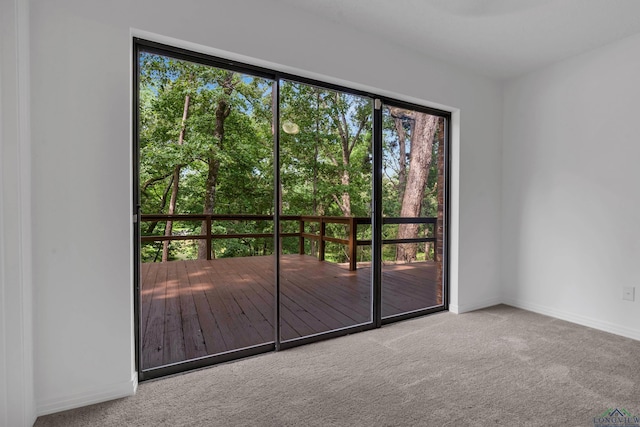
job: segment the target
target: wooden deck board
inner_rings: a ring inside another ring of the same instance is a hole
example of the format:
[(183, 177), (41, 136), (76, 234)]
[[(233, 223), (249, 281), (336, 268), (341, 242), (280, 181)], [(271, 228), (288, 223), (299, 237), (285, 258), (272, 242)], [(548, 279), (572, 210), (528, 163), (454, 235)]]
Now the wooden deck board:
[[(164, 317), (166, 301), (167, 277), (167, 268), (158, 269), (155, 278), (156, 281), (152, 288), (152, 292), (143, 295), (143, 300), (151, 294), (151, 299), (148, 306), (148, 312), (146, 324), (146, 330), (143, 336), (143, 340), (142, 363), (143, 367), (150, 366), (159, 366), (163, 364), (162, 356), (163, 352), (165, 321)], [(151, 291), (151, 287), (147, 290)]]
[[(290, 293), (282, 291), (280, 299), (281, 301), (281, 316), (283, 321), (292, 326), (293, 331), (297, 331), (297, 334), (289, 335), (292, 331), (285, 328), (281, 329), (283, 339), (289, 339), (296, 337), (315, 334), (321, 331), (329, 330), (329, 328), (323, 320), (318, 318), (308, 311), (305, 306), (307, 302), (291, 298)], [(268, 276), (272, 279), (267, 282), (262, 282), (262, 284), (269, 283), (270, 292), (273, 296), (275, 279), (273, 265), (265, 263), (264, 260), (255, 260), (260, 268), (260, 275), (264, 277)], [(285, 268), (287, 266), (281, 266), (281, 270)], [(280, 288), (284, 288), (283, 283)]]
[(179, 263), (172, 263), (167, 270), (167, 284), (164, 321), (165, 319), (165, 332), (163, 338), (163, 364), (168, 364), (177, 362), (185, 359), (185, 347), (184, 336), (182, 326), (182, 317), (180, 307), (180, 297), (181, 293), (179, 289), (180, 285), (177, 274), (177, 267)]
[(216, 316), (218, 326), (223, 336), (227, 348), (243, 348), (247, 346), (247, 342), (244, 335), (244, 331), (238, 325), (244, 321), (240, 318), (234, 318), (233, 314), (233, 302), (228, 300), (233, 297), (230, 296), (223, 278), (207, 265), (205, 270), (210, 282), (213, 286), (205, 293), (212, 311)]
[(189, 276), (189, 283), (191, 290), (200, 328), (203, 338), (206, 350), (206, 354), (213, 354), (226, 351), (227, 349), (222, 333), (218, 327), (218, 323), (212, 310), (205, 293), (206, 289), (211, 286), (203, 277), (202, 270), (197, 261), (185, 263), (185, 268)]
[[(269, 300), (268, 304), (272, 311), (273, 315), (267, 318), (273, 323), (275, 314), (274, 305), (275, 274), (273, 267), (273, 257), (256, 257), (255, 261), (245, 264), (243, 271), (259, 286), (252, 287), (255, 291), (260, 293), (263, 300)], [(281, 311), (281, 334), (284, 336), (303, 336), (315, 333), (315, 330), (291, 311), (298, 307), (296, 303), (290, 300), (285, 296), (280, 297), (287, 300), (287, 304), (282, 304)], [(289, 320), (297, 320), (295, 324), (290, 324)]]
[[(280, 272), (292, 287), (297, 287), (341, 312), (350, 319), (347, 323), (361, 323), (370, 321), (370, 288), (368, 284), (367, 275), (357, 271), (345, 271), (338, 275), (333, 275), (329, 277), (325, 274), (319, 274), (311, 277), (300, 272), (291, 272), (286, 269)], [(331, 283), (331, 286), (322, 286), (317, 283)]]
[(141, 311), (140, 321), (141, 327), (141, 336), (144, 337), (146, 333), (151, 303), (153, 301), (152, 294), (157, 283), (162, 281), (157, 279), (157, 274), (162, 274), (163, 270), (159, 268), (151, 268), (152, 264), (142, 264), (141, 273)]
[[(275, 277), (273, 256), (183, 261), (142, 264), (141, 269), (141, 312), (142, 368), (147, 369), (181, 361), (271, 342), (274, 338), (275, 311), (274, 307)], [(319, 261), (313, 257), (302, 255), (287, 255), (281, 258), (281, 326), (281, 339), (286, 340), (371, 322), (371, 270), (367, 266), (351, 272), (342, 265)], [(436, 265), (430, 261), (404, 265), (384, 265), (383, 270), (383, 317), (437, 305)]]
[(304, 309), (331, 329), (335, 329), (343, 327), (350, 324), (354, 324), (354, 320), (337, 309), (331, 304), (326, 302), (327, 296), (334, 289), (326, 287), (324, 290), (318, 286), (314, 289), (309, 289), (313, 279), (307, 279), (301, 276), (293, 277), (284, 273), (285, 280), (281, 282), (281, 290), (283, 294), (304, 307)]
[(191, 283), (186, 265), (181, 263), (177, 266), (180, 295), (179, 297), (180, 301), (181, 314), (185, 353), (197, 357), (201, 357), (207, 355), (207, 351), (203, 335), (193, 294), (194, 288)]

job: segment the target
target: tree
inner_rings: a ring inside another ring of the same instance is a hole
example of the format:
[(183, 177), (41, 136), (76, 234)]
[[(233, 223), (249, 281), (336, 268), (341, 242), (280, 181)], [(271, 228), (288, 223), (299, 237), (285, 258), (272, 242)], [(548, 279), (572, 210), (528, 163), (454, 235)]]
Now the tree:
[[(140, 59), (140, 145), (141, 149), (140, 178), (142, 213), (274, 214), (273, 172), (272, 81), (154, 54), (142, 53)], [(283, 200), (281, 213), (294, 215), (369, 216), (371, 203), (372, 107), (370, 99), (283, 80), (281, 84), (281, 121), (290, 120), (298, 125), (301, 132), (294, 134), (281, 133), (280, 170)], [(213, 240), (212, 255), (217, 257), (270, 253), (273, 239), (239, 238)], [(163, 261), (194, 256), (207, 258), (205, 242), (179, 240), (169, 244), (145, 245), (142, 256), (155, 259), (161, 252)], [(215, 234), (268, 233), (273, 231), (272, 221), (225, 221), (212, 224)], [(204, 234), (204, 224), (171, 221), (148, 224), (147, 234), (163, 235), (188, 234)], [(333, 224), (328, 231), (336, 237), (346, 238), (346, 227)], [(331, 259), (343, 259), (346, 255), (333, 248)]]
[[(272, 208), (272, 165), (264, 161), (272, 157), (272, 140), (267, 134), (271, 121), (271, 114), (265, 112), (263, 103), (271, 98), (271, 84), (263, 79), (253, 78), (225, 70), (211, 69), (209, 75), (209, 91), (205, 94), (211, 98), (208, 107), (208, 123), (212, 128), (207, 143), (207, 149), (202, 159), (206, 166), (206, 180), (204, 184), (204, 193), (203, 214), (222, 213), (264, 213)], [(207, 259), (206, 242), (200, 241), (198, 249), (198, 258)], [(258, 192), (261, 197), (255, 197)]]
[[(174, 168), (172, 180), (171, 179), (172, 188), (168, 212), (169, 215), (173, 215), (176, 209), (176, 205), (179, 188), (181, 165), (176, 165)], [(184, 139), (186, 127), (186, 123), (188, 116), (189, 104), (190, 98), (187, 94), (185, 98), (180, 132), (177, 144), (182, 146)], [(167, 262), (169, 255), (169, 240), (164, 240), (163, 245), (162, 262)], [(165, 229), (165, 236), (172, 236), (173, 222), (174, 221), (168, 220)]]
[[(271, 112), (270, 98), (271, 82), (203, 65), (152, 54), (142, 53), (140, 59), (140, 171), (141, 211), (147, 213), (266, 213), (272, 209), (273, 185), (272, 138), (270, 134)], [(176, 241), (171, 244), (172, 251), (163, 250), (164, 259), (189, 257), (192, 250), (197, 254), (198, 244), (185, 241)], [(199, 234), (200, 224), (168, 221), (160, 234), (169, 235), (173, 233)], [(234, 242), (217, 241), (216, 245), (223, 251)], [(255, 251), (254, 241), (239, 243), (250, 251)], [(146, 234), (156, 234), (157, 223), (150, 223)], [(242, 228), (245, 224), (228, 224), (229, 232), (234, 233), (233, 228)], [(143, 256), (154, 258), (147, 245), (143, 249)], [(269, 224), (255, 224), (256, 227), (268, 228)], [(263, 251), (269, 248), (261, 245)]]
[[(357, 96), (298, 83), (285, 81), (281, 86), (280, 122), (288, 123), (280, 134), (280, 170), (282, 186), (282, 213), (293, 215), (355, 216), (370, 216), (371, 196), (372, 105), (370, 100)], [(342, 225), (328, 225), (328, 235), (346, 239), (348, 228)], [(332, 260), (344, 261), (348, 256), (342, 247), (329, 249)], [(292, 239), (289, 247), (284, 239), (283, 244), (285, 251), (298, 251)], [(311, 223), (309, 232), (317, 233), (316, 223)], [(315, 253), (315, 245), (313, 240), (309, 251)], [(291, 124), (295, 124), (296, 132), (291, 132)]]
[[(224, 71), (217, 82), (222, 89), (222, 93), (217, 97), (214, 115), (215, 119), (215, 126), (213, 132), (213, 140), (207, 156), (206, 162), (208, 166), (208, 172), (205, 187), (203, 214), (212, 214), (215, 206), (216, 190), (220, 165), (220, 156), (217, 154), (224, 149), (225, 126), (225, 121), (231, 112), (231, 106), (229, 102), (229, 97), (234, 91), (237, 80), (234, 83), (234, 74), (229, 71)], [(206, 242), (201, 240), (199, 243), (198, 254), (198, 259), (207, 259), (208, 255)], [(202, 222), (202, 230), (205, 230), (206, 222)]]
[(405, 127), (408, 123), (403, 120), (403, 110), (398, 108), (391, 107), (389, 108), (392, 119), (393, 118), (398, 140), (398, 164), (399, 168), (398, 173), (398, 183), (397, 188), (398, 196), (398, 200), (401, 206), (402, 205), (406, 183), (406, 168), (407, 162), (406, 145), (407, 131)]
[[(400, 217), (419, 217), (420, 215), (432, 158), (434, 136), (438, 127), (438, 117), (410, 110), (403, 110), (391, 107), (392, 116), (408, 118), (411, 122), (409, 169), (406, 184), (403, 193), (400, 213)], [(406, 262), (415, 261), (417, 252), (417, 244), (405, 243), (397, 246), (396, 260)], [(418, 238), (419, 224), (399, 224), (398, 229), (398, 239)]]
[[(303, 208), (304, 212), (287, 211), (290, 213), (309, 214), (310, 211), (318, 214), (352, 216), (354, 209), (352, 205), (354, 197), (358, 198), (356, 204), (360, 204), (360, 195), (365, 184), (370, 188), (371, 115), (372, 109), (370, 101), (357, 96), (318, 88), (302, 84), (286, 82), (282, 86), (281, 103), (281, 121), (289, 121), (296, 124), (300, 130), (295, 134), (281, 133), (281, 168), (287, 205)], [(309, 187), (308, 191), (296, 192), (292, 191)], [(368, 182), (364, 184), (362, 177), (364, 173)], [(357, 212), (363, 212), (358, 205)]]
[(340, 195), (336, 194), (332, 195), (342, 212), (343, 216), (348, 217), (352, 216), (350, 188), (351, 180), (351, 160), (354, 149), (357, 144), (362, 142), (361, 137), (366, 126), (370, 125), (371, 115), (370, 104), (362, 102), (359, 98), (349, 95), (336, 92), (334, 97), (329, 97), (331, 104), (332, 115), (331, 115), (333, 126), (339, 137), (340, 149), (340, 157), (334, 156), (330, 154), (331, 159), (335, 166), (341, 170), (340, 179), (342, 191)]

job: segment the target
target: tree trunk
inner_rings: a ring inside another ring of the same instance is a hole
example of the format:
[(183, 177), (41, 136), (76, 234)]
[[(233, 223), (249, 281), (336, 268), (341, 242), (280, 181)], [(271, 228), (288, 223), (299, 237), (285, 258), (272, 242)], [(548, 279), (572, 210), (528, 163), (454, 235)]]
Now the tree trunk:
[[(215, 205), (215, 201), (217, 181), (218, 174), (220, 166), (220, 162), (213, 153), (209, 160), (209, 164), (205, 193), (205, 202), (203, 212), (205, 214), (212, 214)], [(206, 241), (200, 239), (198, 249), (198, 259), (206, 259), (208, 258)], [(206, 234), (206, 228), (207, 224), (204, 220), (202, 223), (201, 234)]]
[(343, 164), (345, 169), (343, 170), (341, 178), (341, 184), (345, 189), (342, 194), (340, 207), (344, 217), (351, 217), (351, 210), (350, 195), (348, 189), (350, 182), (350, 177), (349, 173), (348, 168), (350, 162), (350, 158), (343, 157)]
[(444, 215), (445, 163), (445, 131), (444, 127), (445, 123), (444, 119), (440, 117), (438, 127), (438, 143), (437, 166), (438, 173), (437, 184), (437, 222), (435, 225), (434, 236), (437, 240), (436, 245), (436, 249), (434, 252), (434, 259), (437, 265), (437, 281), (438, 285), (436, 299), (438, 304), (442, 304), (443, 300), (443, 265), (444, 231)]
[[(179, 185), (179, 181), (181, 166), (179, 165), (174, 167), (173, 176), (173, 183), (169, 205), (168, 214), (172, 216), (175, 212)], [(186, 121), (187, 121), (190, 98), (188, 94), (185, 97), (181, 127), (177, 144), (180, 146), (183, 144), (186, 127)], [(169, 253), (169, 241), (165, 240), (163, 243), (162, 262), (167, 262)], [(165, 229), (165, 236), (172, 236), (172, 229), (173, 221), (168, 220)]]
[[(318, 215), (318, 205), (317, 201), (318, 187), (318, 166), (319, 156), (320, 134), (320, 92), (316, 91), (316, 96), (315, 132), (314, 157), (313, 162), (313, 185), (312, 192), (313, 190), (312, 205), (312, 215), (314, 216)], [(316, 257), (318, 254), (318, 242), (314, 239), (310, 239), (310, 255)], [(318, 230), (316, 223), (312, 223), (310, 231), (314, 235)]]
[[(174, 169), (172, 181), (173, 181), (168, 213), (169, 215), (173, 215), (175, 211), (176, 200), (178, 192), (179, 179), (181, 167), (177, 166)], [(167, 240), (163, 241), (162, 262), (168, 262), (169, 248), (170, 242)], [(164, 236), (172, 236), (173, 221), (167, 219)]]
[[(213, 214), (215, 205), (216, 190), (220, 165), (220, 161), (216, 152), (224, 150), (224, 137), (225, 133), (224, 124), (231, 111), (231, 108), (226, 100), (232, 93), (235, 87), (233, 83), (233, 72), (228, 71), (219, 85), (223, 88), (224, 96), (219, 99), (216, 106), (215, 115), (215, 126), (213, 134), (214, 138), (213, 144), (208, 156), (208, 172), (205, 191), (203, 214)], [(207, 259), (207, 241), (200, 240), (198, 246), (198, 259)], [(206, 229), (206, 221), (202, 221), (202, 235)]]
[[(173, 181), (173, 177), (171, 177), (168, 184), (163, 193), (161, 200), (161, 204), (159, 210), (158, 208), (158, 213), (162, 214), (167, 203), (167, 198), (169, 197), (169, 193), (172, 187)], [(145, 234), (149, 235), (153, 234), (154, 231), (159, 221), (152, 221), (148, 226)]]
[(351, 134), (347, 118), (347, 112), (343, 111), (339, 106), (340, 98), (340, 94), (336, 92), (336, 109), (339, 117), (334, 122), (336, 125), (341, 144), (342, 163), (339, 165), (334, 157), (333, 162), (342, 168), (341, 181), (343, 188), (342, 194), (338, 197), (335, 193), (333, 197), (345, 217), (350, 217), (351, 213), (350, 192), (349, 194), (350, 177), (349, 168), (351, 161), (351, 155), (355, 146), (357, 143), (364, 128), (368, 122), (368, 117), (363, 117), (359, 123), (355, 133)]
[(348, 189), (350, 181), (349, 171), (350, 157), (352, 144), (350, 140), (349, 129), (347, 122), (346, 113), (339, 107), (340, 99), (340, 94), (336, 92), (336, 110), (338, 114), (338, 118), (335, 121), (340, 139), (341, 145), (341, 155), (342, 159), (340, 167), (342, 168), (341, 179), (343, 190), (341, 196), (334, 195), (334, 199), (337, 203), (342, 212), (343, 216), (347, 217), (351, 215), (351, 210), (350, 195)]
[(402, 204), (406, 182), (406, 133), (402, 119), (402, 117), (395, 116), (394, 113), (395, 107), (390, 109), (393, 119), (398, 137), (399, 151), (398, 162), (399, 160), (398, 183), (398, 202)]
[[(401, 208), (400, 217), (419, 217), (420, 213), (431, 162), (433, 141), (438, 123), (438, 117), (422, 113), (414, 113), (414, 122), (411, 134), (411, 146), (408, 175)], [(417, 244), (399, 244), (396, 256), (396, 261), (410, 262), (416, 260)], [(398, 239), (418, 238), (419, 224), (400, 224), (398, 230)]]

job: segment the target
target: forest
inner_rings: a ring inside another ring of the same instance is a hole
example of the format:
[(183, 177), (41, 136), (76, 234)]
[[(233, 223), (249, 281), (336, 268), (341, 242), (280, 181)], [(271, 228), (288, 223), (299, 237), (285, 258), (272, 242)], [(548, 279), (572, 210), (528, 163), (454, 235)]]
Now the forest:
[[(373, 166), (373, 99), (288, 80), (279, 81), (279, 104), (275, 110), (274, 82), (267, 79), (150, 53), (142, 52), (139, 57), (139, 197), (143, 219), (141, 230), (142, 236), (159, 236), (157, 241), (143, 241), (141, 253), (143, 263), (207, 257), (208, 248), (202, 239), (187, 239), (193, 235), (204, 234), (204, 222), (200, 220), (144, 220), (144, 214), (182, 215), (187, 214), (211, 214), (232, 217), (211, 222), (211, 235), (230, 235), (235, 237), (212, 239), (211, 258), (268, 255), (274, 254), (274, 211), (278, 209), (283, 218), (299, 216), (357, 218), (371, 218)], [(438, 194), (442, 195), (442, 182), (438, 183), (438, 154), (444, 142), (444, 118), (389, 105), (383, 105), (383, 141), (382, 200), (383, 216), (389, 218), (437, 217), (438, 213)], [(383, 261), (388, 262), (411, 262), (433, 258), (433, 242), (417, 244), (391, 244), (383, 246)], [(388, 224), (383, 227), (383, 240), (434, 236), (435, 223), (417, 224)], [(282, 219), (281, 224), (281, 253), (296, 253), (300, 250), (298, 238), (285, 236), (299, 232), (299, 221)], [(346, 263), (350, 256), (344, 244), (328, 242), (323, 250), (326, 261)], [(343, 223), (327, 223), (325, 233), (335, 239), (346, 239), (349, 231)], [(357, 227), (357, 240), (371, 240), (371, 226), (365, 222)], [(371, 261), (371, 245), (358, 246), (357, 262)], [(304, 249), (307, 255), (318, 255), (319, 241), (307, 238)], [(306, 222), (304, 232), (315, 235), (319, 232), (320, 222)], [(274, 153), (274, 132), (279, 134), (279, 153)], [(274, 129), (274, 111), (279, 111), (279, 129)], [(184, 240), (161, 240), (162, 236), (184, 236)], [(280, 200), (275, 201), (275, 185), (280, 185)], [(276, 184), (276, 169), (280, 179)]]

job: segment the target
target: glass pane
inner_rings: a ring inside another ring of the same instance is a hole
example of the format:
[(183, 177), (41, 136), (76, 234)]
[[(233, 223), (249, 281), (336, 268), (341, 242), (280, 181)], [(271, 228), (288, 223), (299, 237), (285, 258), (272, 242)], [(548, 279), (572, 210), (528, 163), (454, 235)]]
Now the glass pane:
[(372, 101), (365, 98), (287, 81), (281, 81), (280, 151), (281, 197), (279, 208), (282, 215), (281, 238), (282, 245), (280, 279), (281, 301), (281, 336), (283, 341), (371, 322), (372, 312), (370, 255), (371, 231), (371, 193)]
[(273, 225), (274, 204), (273, 169), (272, 81), (150, 53), (141, 53), (139, 57), (140, 177), (142, 246), (140, 328), (142, 370), (271, 342), (274, 338), (274, 291), (275, 287)]
[(443, 305), (443, 264), (442, 260), (444, 191), (444, 118), (393, 106), (383, 106), (383, 219), (382, 318)]

